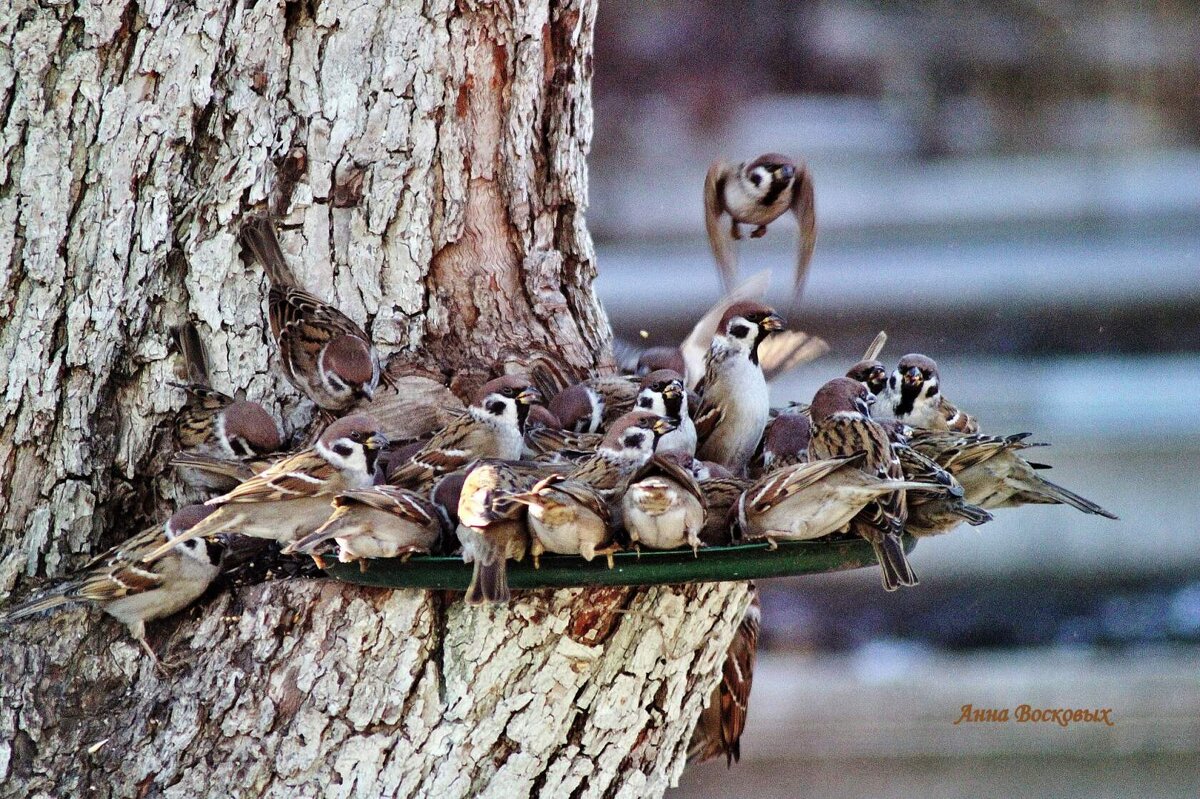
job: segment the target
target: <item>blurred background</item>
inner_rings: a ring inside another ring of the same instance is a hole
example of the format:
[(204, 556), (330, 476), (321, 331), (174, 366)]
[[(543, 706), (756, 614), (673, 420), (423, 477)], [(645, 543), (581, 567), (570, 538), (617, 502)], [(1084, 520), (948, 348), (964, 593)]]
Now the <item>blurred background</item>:
[[(884, 360), (921, 350), (939, 360), (946, 394), (997, 433), (1032, 431), (1055, 446), (1038, 454), (1055, 467), (1048, 476), (1120, 514), (1118, 523), (1058, 506), (998, 511), (994, 523), (921, 542), (912, 557), (920, 587), (885, 595), (874, 569), (763, 584), (764, 632), (740, 766), (715, 762), (689, 769), (672, 797), (1114, 796), (1200, 797), (1200, 345), (1200, 8), (1194, 3), (989, 3), (756, 0), (603, 1), (597, 37), (590, 222), (600, 258), (599, 290), (619, 336), (640, 344), (676, 343), (720, 293), (703, 232), (701, 192), (706, 168), (719, 157), (736, 163), (773, 150), (806, 159), (815, 177), (819, 236), (807, 293), (790, 321), (830, 342), (831, 353), (772, 387), (775, 401), (807, 400), (825, 379), (843, 373), (881, 328), (892, 336)], [(1111, 707), (1114, 725), (953, 724), (967, 702), (977, 707)], [(786, 298), (796, 229), (790, 219), (776, 222), (764, 239), (740, 243), (742, 275), (771, 268), (778, 300)]]

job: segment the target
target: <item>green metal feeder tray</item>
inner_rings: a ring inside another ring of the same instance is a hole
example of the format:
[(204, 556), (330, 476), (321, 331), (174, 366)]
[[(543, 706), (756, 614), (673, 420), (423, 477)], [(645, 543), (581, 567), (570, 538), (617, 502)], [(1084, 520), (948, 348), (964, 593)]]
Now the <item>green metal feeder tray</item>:
[[(871, 544), (861, 539), (827, 541), (780, 542), (776, 550), (764, 543), (702, 548), (695, 557), (690, 549), (659, 551), (624, 552), (614, 555), (614, 566), (610, 569), (604, 556), (589, 562), (577, 556), (543, 555), (540, 569), (534, 569), (530, 558), (508, 564), (508, 582), (512, 590), (596, 586), (628, 586), (733, 581), (831, 572), (878, 565)], [(466, 591), (473, 571), (460, 557), (415, 556), (406, 561), (399, 559), (369, 560), (364, 572), (357, 563), (343, 564), (326, 560), (326, 572), (335, 579), (356, 584), (397, 588), (415, 588)], [(905, 549), (911, 551), (916, 541), (906, 536)]]

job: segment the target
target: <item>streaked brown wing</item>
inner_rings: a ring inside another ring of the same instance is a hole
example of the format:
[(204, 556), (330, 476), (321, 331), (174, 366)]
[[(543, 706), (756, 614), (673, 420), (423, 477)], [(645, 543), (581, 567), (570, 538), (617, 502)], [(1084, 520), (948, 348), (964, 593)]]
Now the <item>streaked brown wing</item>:
[(727, 758), (734, 761), (740, 759), (740, 738), (745, 728), (754, 670), (756, 662), (761, 614), (757, 592), (754, 592), (751, 604), (743, 618), (727, 653), (723, 668), (720, 692), (722, 738)]
[(264, 471), (243, 482), (229, 493), (211, 500), (206, 504), (228, 504), (254, 502), (277, 501), (326, 495), (339, 487), (330, 482), (337, 474), (336, 469), (312, 449), (301, 452), (275, 464)]
[(797, 260), (795, 269), (792, 307), (796, 305), (802, 295), (815, 246), (816, 233), (814, 187), (811, 175), (806, 164), (798, 164), (796, 173), (791, 208), (799, 226)]
[(704, 190), (704, 206), (706, 231), (725, 291), (732, 290), (736, 273), (736, 261), (732, 241), (725, 228), (720, 217), (724, 210), (724, 176), (731, 171), (730, 165), (722, 161), (716, 161), (710, 167), (706, 175)]
[(385, 485), (371, 488), (346, 491), (341, 493), (334, 499), (333, 504), (337, 506), (357, 503), (388, 513), (401, 519), (422, 526), (430, 524), (438, 518), (437, 511), (430, 502), (414, 492)]

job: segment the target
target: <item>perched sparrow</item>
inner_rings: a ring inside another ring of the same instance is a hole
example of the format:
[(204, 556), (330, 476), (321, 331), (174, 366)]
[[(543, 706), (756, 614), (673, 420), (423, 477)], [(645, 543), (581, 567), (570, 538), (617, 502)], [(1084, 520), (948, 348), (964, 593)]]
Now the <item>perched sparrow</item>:
[(714, 474), (710, 477), (699, 477), (699, 487), (707, 508), (707, 519), (700, 537), (703, 544), (707, 546), (726, 546), (733, 543), (733, 529), (737, 519), (737, 502), (751, 484), (748, 480), (727, 475), (719, 476)]
[(773, 545), (780, 540), (811, 540), (845, 529), (855, 517), (872, 503), (906, 488), (932, 489), (936, 487), (866, 471), (867, 453), (859, 452), (851, 455), (818, 460), (775, 471), (751, 485), (740, 495), (735, 506), (737, 526), (743, 540), (764, 540)]
[(313, 531), (329, 518), (331, 499), (348, 490), (369, 488), (373, 483), (374, 460), (387, 442), (377, 423), (365, 414), (353, 414), (335, 421), (326, 428), (313, 446), (276, 463), (237, 486), (233, 491), (208, 501), (208, 506), (217, 506), (217, 510), (174, 542), (162, 545), (144, 558), (143, 562), (151, 562), (167, 553), (178, 542), (232, 531), (243, 535), (289, 543)]
[(242, 226), (241, 239), (265, 270), (270, 281), (269, 304), (270, 325), (278, 346), (284, 373), (291, 383), (326, 412), (337, 414), (348, 410), (360, 401), (372, 398), (381, 378), (380, 360), (371, 340), (357, 324), (339, 310), (302, 289), (288, 266), (277, 238), (272, 220), (266, 216), (254, 216)]
[(1005, 437), (917, 430), (911, 439), (912, 447), (935, 461), (952, 473), (964, 488), (964, 502), (987, 510), (1031, 504), (1067, 504), (1083, 512), (1114, 519), (1118, 517), (1091, 501), (1041, 477), (1036, 470), (1044, 465), (1030, 463), (1016, 453), (1036, 445), (1024, 441), (1031, 434), (1025, 433)]
[[(892, 450), (886, 430), (870, 418), (870, 406), (875, 400), (864, 384), (850, 378), (842, 377), (829, 381), (816, 393), (810, 411), (813, 424), (813, 434), (809, 449), (810, 457), (817, 459), (844, 458), (860, 452), (864, 458), (856, 466), (865, 475), (877, 481), (903, 481), (904, 476), (899, 458)], [(904, 488), (897, 488), (887, 493), (877, 495), (855, 519), (851, 530), (871, 542), (880, 563), (884, 588), (890, 591), (902, 585), (915, 585), (917, 581), (908, 564), (900, 539), (907, 516)], [(937, 490), (937, 485), (929, 485), (930, 490)]]
[(540, 555), (547, 551), (557, 554), (578, 554), (590, 561), (598, 551), (609, 555), (613, 552), (609, 502), (614, 504), (625, 490), (632, 475), (649, 460), (659, 439), (675, 427), (670, 420), (650, 413), (638, 411), (627, 414), (616, 421), (594, 454), (565, 475), (552, 475), (538, 482), (531, 490), (514, 495), (513, 499), (528, 506), (531, 549), (536, 567)]
[(906, 480), (930, 483), (945, 487), (946, 491), (930, 492), (911, 490), (906, 497), (908, 514), (904, 531), (916, 537), (927, 537), (948, 532), (963, 522), (976, 526), (992, 520), (992, 515), (985, 510), (963, 500), (964, 489), (950, 472), (909, 445), (909, 438), (914, 432), (912, 428), (893, 420), (879, 423), (888, 432), (894, 454), (899, 458)]
[(456, 514), (459, 522), (457, 535), (462, 545), (464, 562), (473, 563), (473, 575), (465, 596), (466, 604), (505, 603), (512, 597), (507, 582), (507, 559), (522, 560), (527, 550), (529, 538), (524, 504), (511, 499), (529, 486), (528, 476), (512, 464), (498, 460), (485, 459), (478, 462), (468, 473), (462, 486)]
[(936, 363), (928, 357), (918, 354), (910, 354), (903, 357), (889, 379), (888, 390), (892, 413), (897, 420), (916, 428), (964, 433), (978, 433), (978, 423), (976, 419), (953, 406), (940, 392), (940, 379)]
[(693, 459), (685, 454), (677, 451), (657, 454), (631, 478), (630, 485), (621, 500), (622, 515), (626, 529), (633, 544), (643, 544), (652, 549), (670, 549), (689, 545), (695, 553), (702, 544), (701, 536), (707, 520), (706, 502), (698, 483), (688, 466)]
[(695, 455), (697, 440), (696, 427), (689, 414), (688, 395), (682, 375), (672, 370), (657, 370), (642, 377), (636, 403), (637, 408), (668, 418), (677, 425), (676, 429), (664, 435), (658, 442), (656, 452), (681, 452), (689, 456)]
[(591, 378), (583, 382), (567, 388), (553, 397), (548, 408), (557, 416), (564, 430), (592, 433), (604, 430), (613, 421), (633, 409), (639, 386), (635, 378), (624, 376), (603, 376)]
[(634, 411), (623, 416), (614, 423), (595, 452), (568, 473), (570, 479), (588, 484), (600, 492), (607, 499), (612, 499), (624, 491), (628, 484), (629, 478), (651, 458), (661, 437), (675, 429), (674, 424), (667, 418), (643, 411)]
[[(815, 243), (815, 215), (813, 183), (806, 165), (796, 164), (785, 156), (770, 153), (735, 167), (722, 161), (714, 162), (707, 172), (704, 194), (706, 227), (710, 244), (726, 289), (731, 288), (736, 275), (736, 260), (732, 242), (741, 238), (740, 223), (757, 226), (750, 234), (752, 239), (765, 235), (768, 225), (790, 209), (795, 216), (800, 229), (793, 297), (798, 299), (802, 291)], [(721, 213), (728, 214), (731, 221), (728, 237), (720, 224)]]
[(783, 328), (783, 320), (770, 308), (757, 302), (736, 303), (726, 310), (709, 349), (704, 379), (699, 387), (703, 400), (695, 418), (699, 441), (696, 454), (699, 459), (717, 461), (739, 474), (744, 471), (759, 442), (770, 412), (768, 388), (758, 359), (758, 345), (766, 337)]
[(539, 568), (541, 555), (547, 551), (558, 554), (578, 555), (590, 562), (597, 553), (611, 555), (614, 551), (610, 509), (605, 497), (589, 484), (560, 475), (551, 475), (539, 481), (529, 491), (512, 494), (510, 498), (528, 507), (528, 523), (530, 535), (530, 550), (535, 568)]
[[(346, 491), (336, 496), (332, 501), (333, 512), (322, 526), (284, 549), (283, 554), (301, 553), (312, 554), (327, 541), (335, 540), (339, 547), (339, 561), (346, 563), (357, 560), (365, 571), (366, 559), (406, 557), (413, 554), (428, 554), (437, 545), (442, 529), (441, 517), (433, 503), (412, 491), (384, 485), (371, 488)], [(319, 567), (324, 567), (318, 555), (313, 555)]]
[(413, 487), (427, 483), (436, 477), (465, 467), (472, 461), (483, 458), (515, 460), (521, 457), (523, 446), (523, 434), (530, 406), (541, 402), (542, 395), (524, 376), (508, 375), (488, 382), (479, 389), (474, 401), (464, 414), (437, 433), (414, 455), (394, 467), (387, 481), (391, 485)]
[[(212, 388), (205, 353), (197, 329), (189, 322), (176, 332), (184, 359), (189, 382), (175, 385), (187, 392), (189, 400), (176, 417), (176, 435), (179, 446), (185, 453), (234, 460), (258, 457), (278, 450), (283, 444), (281, 431), (275, 421), (258, 402), (239, 401)], [(180, 474), (189, 485), (206, 490), (228, 490), (237, 482), (200, 471), (183, 469)]]
[(702, 711), (689, 744), (688, 762), (702, 762), (722, 754), (726, 755), (727, 767), (740, 760), (740, 738), (745, 727), (761, 622), (761, 608), (757, 588), (750, 583), (751, 601), (728, 649), (722, 672), (722, 680), (714, 690), (708, 704)]
[(0, 618), (0, 623), (15, 621), (45, 610), (76, 602), (91, 602), (128, 627), (130, 634), (159, 668), (162, 664), (145, 639), (145, 623), (174, 613), (188, 606), (206, 591), (219, 572), (223, 549), (219, 544), (189, 539), (149, 566), (143, 565), (143, 556), (166, 542), (168, 546), (216, 509), (201, 505), (192, 505), (180, 509), (165, 524), (147, 529), (95, 558), (73, 577), (31, 600), (8, 609)]
[[(886, 397), (888, 378), (886, 367), (879, 360), (865, 360), (857, 362), (844, 376), (865, 384), (870, 392), (880, 400)], [(876, 408), (886, 403), (878, 402), (872, 409), (873, 415)]]
[(768, 422), (763, 438), (758, 476), (768, 474), (773, 471), (806, 462), (812, 431), (811, 423), (807, 415), (802, 413), (783, 411)]

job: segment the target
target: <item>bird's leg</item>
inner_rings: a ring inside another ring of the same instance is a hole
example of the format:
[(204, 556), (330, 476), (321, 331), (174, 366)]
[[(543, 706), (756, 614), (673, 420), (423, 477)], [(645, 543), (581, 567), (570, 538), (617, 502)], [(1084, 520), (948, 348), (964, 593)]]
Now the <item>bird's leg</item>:
[(768, 536), (767, 541), (770, 551), (774, 551), (778, 549), (778, 543), (774, 539)]
[(607, 566), (610, 570), (615, 568), (614, 554), (623, 551), (623, 548), (618, 544), (614, 542), (614, 543), (606, 547), (595, 550), (595, 553), (605, 555)]
[(755, 239), (763, 237), (767, 231), (767, 225), (759, 225), (755, 230), (750, 233), (750, 237)]
[(367, 571), (368, 561), (366, 558), (359, 558), (358, 562), (360, 573), (364, 573)]
[(739, 225), (735, 218), (731, 223), (731, 227), (730, 232), (732, 239), (737, 240), (741, 240), (742, 236)]

